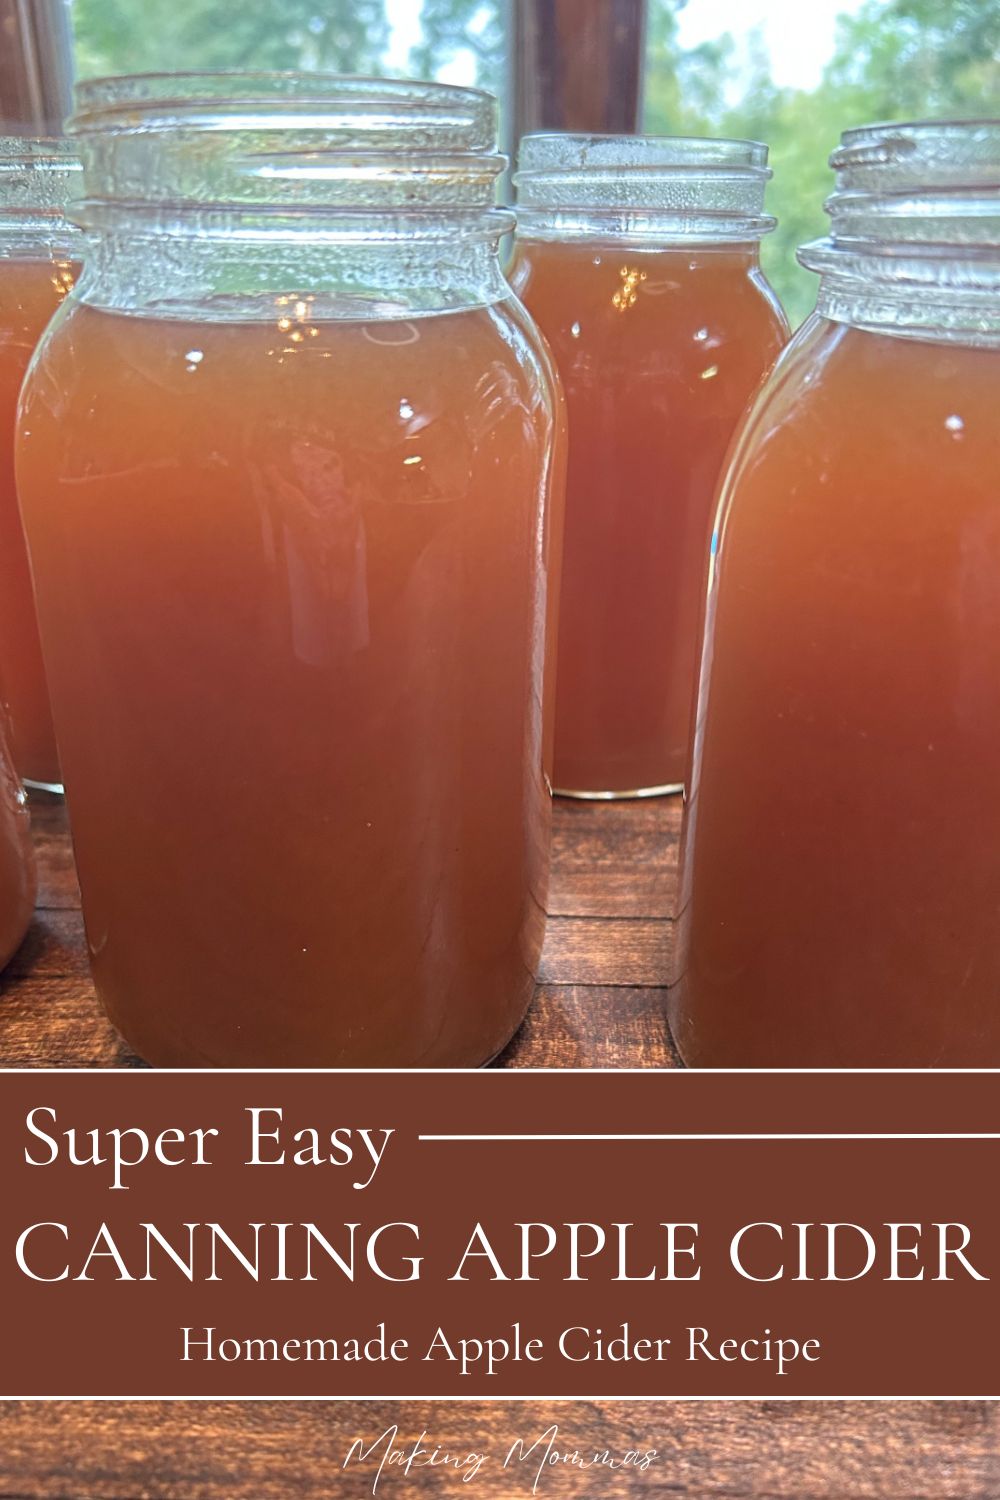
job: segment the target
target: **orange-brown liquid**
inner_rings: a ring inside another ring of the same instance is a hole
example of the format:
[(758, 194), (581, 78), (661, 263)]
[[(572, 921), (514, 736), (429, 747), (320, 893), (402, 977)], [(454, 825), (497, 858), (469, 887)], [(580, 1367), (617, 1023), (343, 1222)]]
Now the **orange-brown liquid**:
[(671, 1017), (683, 1056), (692, 1064), (748, 1066), (1000, 1066), (1000, 801), (996, 789), (1000, 719), (1000, 356), (994, 351), (872, 334), (817, 320), (780, 364), (739, 445), (723, 505), (718, 571), (711, 601), (683, 865), (680, 975)]
[(543, 776), (541, 692), (549, 541), (540, 523), (554, 428), (550, 397), (515, 303), (406, 321), (312, 321), (309, 299), (287, 299), (273, 323), (158, 321), (74, 306), (43, 346), (22, 406), (19, 474), (95, 977), (110, 1016), (143, 1056), (159, 1064), (288, 1065), (472, 1065), (490, 1058), (516, 1029), (531, 996), (544, 919), (549, 804)]
[(29, 818), (21, 786), (13, 766), (5, 717), (0, 708), (0, 970), (9, 961), (23, 939), (32, 915), (35, 897), (35, 875), (33, 853), (30, 841)]
[(558, 651), (554, 785), (563, 791), (625, 792), (679, 784), (685, 779), (712, 501), (721, 464), (736, 423), (785, 340), (788, 327), (751, 250), (648, 250), (528, 241), (518, 246), (509, 278), (550, 343), (564, 386), (570, 423), (564, 563)]
[(59, 783), (60, 774), (37, 627), (32, 586), (15, 489), (13, 447), (17, 400), (27, 365), (42, 332), (73, 282), (76, 268), (67, 262), (0, 260), (0, 696), (9, 707), (15, 763), (21, 775), (37, 782)]

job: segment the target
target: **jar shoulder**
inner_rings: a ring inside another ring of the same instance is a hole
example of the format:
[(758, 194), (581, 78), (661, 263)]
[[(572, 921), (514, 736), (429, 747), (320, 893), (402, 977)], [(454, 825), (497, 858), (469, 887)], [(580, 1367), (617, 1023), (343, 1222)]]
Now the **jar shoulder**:
[(609, 243), (558, 243), (526, 240), (517, 243), (507, 269), (508, 282), (551, 339), (586, 318), (635, 337), (641, 330), (652, 338), (671, 334), (671, 330), (704, 327), (715, 341), (754, 340), (777, 351), (789, 336), (789, 324), (776, 294), (761, 269), (755, 252), (677, 247), (654, 249)]

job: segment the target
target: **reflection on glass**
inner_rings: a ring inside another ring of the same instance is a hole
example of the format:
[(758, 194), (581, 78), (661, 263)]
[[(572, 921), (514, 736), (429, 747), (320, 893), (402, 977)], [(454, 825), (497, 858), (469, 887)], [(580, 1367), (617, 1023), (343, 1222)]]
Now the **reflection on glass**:
[(41, 333), (73, 285), (78, 267), (69, 261), (51, 261), (47, 256), (34, 259), (0, 259), (0, 700), (8, 706), (15, 764), (22, 776), (40, 784), (58, 785), (61, 776), (36, 620), (33, 593), (16, 494), (12, 445), (18, 394), (30, 359)]

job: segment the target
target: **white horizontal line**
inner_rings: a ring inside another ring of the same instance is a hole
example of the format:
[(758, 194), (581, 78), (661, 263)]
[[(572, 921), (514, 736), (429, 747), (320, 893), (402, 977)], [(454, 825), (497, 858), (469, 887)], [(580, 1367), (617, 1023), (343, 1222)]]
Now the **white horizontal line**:
[[(291, 1079), (331, 1075), (469, 1076), (505, 1078), (544, 1074), (580, 1077), (598, 1075), (640, 1076), (675, 1079), (711, 1076), (786, 1077), (825, 1075), (844, 1077), (859, 1075), (886, 1075), (915, 1076), (931, 1079), (946, 1075), (975, 1077), (1000, 1075), (1000, 1067), (963, 1068), (959, 1067), (828, 1067), (786, 1068), (685, 1067), (657, 1068), (646, 1066), (545, 1066), (525, 1068), (471, 1067), (322, 1067), (312, 1068), (276, 1067), (212, 1068), (202, 1067), (178, 1067), (167, 1070), (141, 1066), (96, 1068), (92, 1065), (63, 1067), (30, 1065), (0, 1067), (1, 1073), (33, 1076), (50, 1075), (56, 1078), (70, 1074), (86, 1074), (93, 1078), (198, 1075), (203, 1077), (236, 1075), (287, 1076)], [(913, 1399), (948, 1399), (930, 1397)]]
[(117, 1395), (106, 1394), (86, 1395), (76, 1394), (46, 1395), (30, 1394), (2, 1395), (3, 1400), (43, 1402), (110, 1402), (132, 1404), (162, 1402), (255, 1402), (278, 1403), (290, 1402), (359, 1403), (464, 1403), (488, 1405), (553, 1402), (591, 1406), (595, 1403), (644, 1403), (648, 1405), (680, 1402), (740, 1402), (746, 1405), (758, 1403), (893, 1402), (949, 1403), (954, 1402), (1000, 1402), (1000, 1396), (989, 1394), (942, 1395), (802, 1394), (763, 1393), (735, 1395), (686, 1394), (678, 1392), (647, 1394), (549, 1394), (463, 1395), (366, 1393), (361, 1395), (275, 1394), (193, 1394), (139, 1395), (129, 1392)]
[(615, 1142), (752, 1141), (878, 1141), (929, 1141), (933, 1140), (986, 1141), (1000, 1140), (999, 1133), (758, 1133), (733, 1133), (585, 1134), (420, 1134), (417, 1139), (428, 1142)]

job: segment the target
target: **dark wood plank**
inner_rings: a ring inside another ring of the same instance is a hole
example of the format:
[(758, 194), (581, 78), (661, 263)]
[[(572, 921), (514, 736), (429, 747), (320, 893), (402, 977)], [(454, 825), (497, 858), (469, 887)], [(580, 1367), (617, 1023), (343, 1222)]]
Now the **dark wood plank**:
[(594, 985), (611, 984), (661, 986), (666, 985), (670, 972), (672, 925), (660, 920), (636, 918), (632, 919), (566, 917), (549, 919), (539, 978), (542, 983)]
[(36, 978), (10, 979), (5, 975), (0, 985), (0, 1067), (116, 1067), (140, 1065), (104, 1015), (89, 979)]
[(552, 877), (548, 911), (554, 916), (645, 917), (663, 919), (670, 917), (675, 904), (681, 809), (679, 797), (620, 803), (596, 804), (558, 799), (555, 804)]
[(82, 914), (79, 910), (56, 907), (45, 908), (39, 907), (24, 942), (4, 971), (4, 979), (88, 978), (89, 970)]
[(662, 990), (655, 988), (642, 988), (569, 985), (541, 985), (524, 1024), (497, 1064), (506, 1067), (652, 1067), (657, 1068), (679, 1066), (667, 1030)]
[[(533, 1475), (502, 1469), (503, 1457), (518, 1436), (531, 1441), (555, 1421), (565, 1448), (657, 1449), (662, 1458), (646, 1474), (550, 1468), (537, 1493), (552, 1497), (695, 1497), (699, 1500), (993, 1500), (1000, 1494), (1000, 1408), (986, 1403), (695, 1403), (689, 1402), (465, 1403), (52, 1403), (0, 1403), (0, 1495), (6, 1500), (329, 1500), (371, 1496), (373, 1470), (342, 1467), (353, 1438), (373, 1439), (396, 1423), (401, 1444), (411, 1443), (423, 1433), (454, 1451), (485, 1451), (491, 1457), (468, 1491), (513, 1500), (530, 1496)], [(439, 1495), (458, 1492), (460, 1482), (432, 1470), (414, 1468), (405, 1479), (391, 1469), (385, 1494)]]
[(38, 874), (38, 892), (37, 905), (39, 910), (80, 910), (80, 896), (62, 799), (43, 793), (32, 793), (30, 797), (32, 825)]

